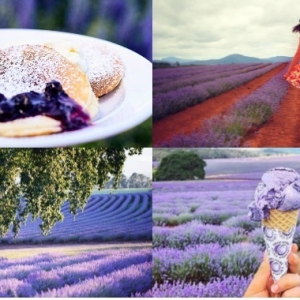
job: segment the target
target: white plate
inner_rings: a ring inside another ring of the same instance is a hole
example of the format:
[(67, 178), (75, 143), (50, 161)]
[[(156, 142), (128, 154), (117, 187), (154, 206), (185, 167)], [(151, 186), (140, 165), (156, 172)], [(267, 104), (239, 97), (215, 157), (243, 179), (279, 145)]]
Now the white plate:
[(60, 147), (76, 145), (106, 138), (118, 134), (136, 126), (149, 118), (152, 114), (152, 64), (147, 60), (138, 54), (128, 49), (113, 43), (91, 37), (62, 32), (39, 30), (15, 29), (0, 29), (0, 38), (1, 44), (13, 43), (32, 43), (33, 40), (37, 44), (56, 39), (60, 40), (64, 39), (77, 42), (85, 42), (95, 41), (100, 44), (105, 44), (118, 52), (125, 66), (125, 75), (120, 84), (113, 92), (100, 98), (99, 112), (93, 121), (93, 125), (83, 129), (44, 136), (20, 138), (6, 138), (0, 137), (0, 147)]

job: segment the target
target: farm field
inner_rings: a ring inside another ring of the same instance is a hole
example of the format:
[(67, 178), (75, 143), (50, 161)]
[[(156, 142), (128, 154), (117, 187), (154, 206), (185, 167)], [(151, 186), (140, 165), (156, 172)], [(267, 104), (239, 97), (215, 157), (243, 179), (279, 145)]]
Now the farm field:
[(120, 248), (116, 250), (91, 251), (71, 256), (57, 253), (44, 253), (25, 258), (11, 259), (1, 258), (0, 285), (0, 296), (3, 297), (112, 297), (127, 297), (137, 292), (146, 292), (151, 286), (152, 270), (152, 259), (151, 248), (138, 250), (130, 249), (124, 249)]
[[(58, 253), (68, 255), (73, 255), (82, 253), (86, 252), (97, 251), (109, 250), (126, 249), (136, 249), (134, 250), (150, 247), (152, 246), (152, 242), (136, 242), (112, 242), (103, 244), (97, 243), (85, 243), (63, 244), (47, 244), (47, 253)], [(0, 245), (0, 256), (5, 258), (10, 259), (22, 258), (36, 255), (45, 253), (45, 245), (21, 245), (23, 244), (17, 246), (13, 245)]]
[[(284, 70), (287, 64), (277, 64), (274, 68), (246, 82), (232, 86), (226, 91), (215, 93), (216, 88), (211, 88), (212, 92), (207, 94), (204, 100), (198, 101), (205, 89), (205, 84), (201, 89), (201, 84), (187, 85), (183, 93), (180, 93), (182, 86), (172, 92), (182, 99), (178, 102), (189, 102), (190, 93), (189, 89), (197, 87), (201, 91), (195, 92), (200, 97), (191, 102), (192, 107), (184, 108), (174, 114), (158, 119), (154, 122), (153, 141), (154, 145), (168, 147), (215, 147), (230, 146), (234, 147), (241, 146), (257, 146), (261, 147), (274, 146), (295, 146), (300, 140), (297, 129), (289, 130), (297, 127), (299, 111), (296, 100), (298, 91), (287, 83), (283, 78)], [(217, 77), (217, 71), (210, 76), (216, 80), (209, 82), (222, 86), (222, 78)], [(164, 106), (175, 108), (177, 104), (171, 104), (172, 97), (170, 96), (164, 100)], [(269, 122), (275, 122), (274, 126), (275, 130), (267, 128)], [(164, 92), (156, 92), (153, 97), (160, 97)], [(220, 75), (224, 66), (214, 66), (215, 68), (219, 67)], [(263, 134), (255, 134), (265, 127)], [(179, 79), (174, 78), (174, 85)], [(286, 112), (289, 112), (288, 123)], [(280, 115), (274, 120), (276, 113)], [(154, 102), (154, 116), (155, 114), (155, 99)], [(230, 76), (224, 79), (229, 80)], [(266, 144), (270, 140), (270, 145)], [(237, 76), (245, 76), (241, 74)]]
[(152, 192), (135, 192), (128, 193), (91, 195), (83, 212), (79, 212), (75, 219), (69, 212), (67, 202), (63, 205), (61, 210), (65, 216), (64, 221), (56, 224), (49, 235), (45, 236), (41, 235), (39, 226), (41, 220), (29, 221), (21, 228), (17, 237), (13, 239), (12, 232), (0, 240), (0, 297), (128, 297), (133, 296), (137, 293), (144, 293), (151, 289), (152, 279)]
[[(207, 160), (206, 174), (211, 174), (204, 180), (196, 181), (153, 182), (153, 275), (155, 283), (151, 293), (146, 294), (156, 297), (242, 297), (253, 276), (261, 262), (264, 249), (264, 242), (259, 222), (249, 221), (247, 207), (253, 199), (255, 190), (263, 173), (272, 167), (283, 166), (290, 166), (300, 171), (299, 156), (287, 156), (285, 157), (228, 159)], [(300, 221), (299, 219), (294, 241), (300, 247)], [(235, 163), (238, 167), (234, 168)]]
[(239, 86), (279, 66), (279, 64), (232, 64), (234, 65), (211, 66), (196, 66), (178, 67), (159, 69), (154, 69), (153, 88), (153, 110), (154, 120), (158, 120), (166, 116), (179, 111), (185, 108), (202, 102), (207, 99)]
[(282, 166), (282, 165), (286, 167), (300, 169), (300, 155), (285, 155), (283, 156), (268, 156), (262, 157), (242, 158), (220, 159), (204, 159), (207, 165), (205, 168), (206, 174), (206, 178), (229, 178), (244, 179), (242, 178), (260, 180), (262, 174), (267, 170), (275, 166)]
[(143, 193), (125, 193), (92, 195), (89, 199), (87, 204), (83, 212), (79, 212), (76, 217), (69, 213), (69, 204), (65, 203), (62, 207), (61, 211), (65, 216), (64, 221), (56, 224), (49, 235), (45, 236), (41, 235), (39, 226), (41, 222), (39, 219), (33, 222), (29, 219), (25, 225), (21, 228), (17, 237), (13, 239), (13, 233), (9, 232), (4, 238), (0, 238), (0, 244), (7, 244), (11, 243), (16, 244), (23, 243), (36, 244), (45, 243), (92, 242), (114, 241), (147, 240), (151, 240), (152, 210), (151, 192), (145, 192)]
[[(299, 147), (300, 145), (299, 133), (300, 121), (299, 117), (300, 113), (299, 90), (293, 87), (289, 87), (286, 95), (281, 105), (279, 110), (275, 113), (269, 122), (248, 136), (243, 142), (241, 146), (244, 147), (264, 147), (267, 145), (269, 147), (279, 147), (283, 145), (287, 147)], [(266, 143), (266, 139), (268, 141), (266, 145)]]

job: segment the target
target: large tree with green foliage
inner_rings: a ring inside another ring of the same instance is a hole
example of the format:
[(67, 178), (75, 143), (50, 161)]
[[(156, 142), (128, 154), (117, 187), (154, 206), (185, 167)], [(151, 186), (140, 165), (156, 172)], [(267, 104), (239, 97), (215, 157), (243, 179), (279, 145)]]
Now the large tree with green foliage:
[(196, 153), (189, 151), (185, 151), (181, 150), (183, 151), (178, 151), (174, 152), (169, 155), (164, 157), (160, 163), (158, 168), (154, 176), (155, 180), (161, 181), (174, 180), (183, 180), (204, 179), (205, 175), (205, 171), (204, 168), (206, 165), (205, 161), (200, 158)]
[(71, 214), (77, 215), (78, 210), (83, 210), (89, 196), (95, 184), (101, 189), (107, 180), (109, 175), (116, 176), (115, 187), (117, 187), (118, 181), (121, 178), (123, 166), (126, 159), (126, 150), (129, 155), (141, 154), (142, 148), (68, 148), (40, 149), (0, 149), (0, 236), (4, 236), (12, 225), (13, 232), (17, 234), (21, 225), (26, 221), (27, 217), (31, 214), (34, 220), (39, 217), (42, 221), (41, 228), (43, 234), (47, 234), (56, 222), (64, 220), (60, 209), (64, 201), (69, 201)]

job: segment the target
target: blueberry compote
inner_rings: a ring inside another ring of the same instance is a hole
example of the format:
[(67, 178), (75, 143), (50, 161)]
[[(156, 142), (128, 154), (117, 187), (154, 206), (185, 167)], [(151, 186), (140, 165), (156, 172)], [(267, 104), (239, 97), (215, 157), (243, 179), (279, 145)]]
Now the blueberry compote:
[(0, 94), (0, 122), (5, 122), (28, 117), (33, 117), (39, 115), (46, 116), (60, 121), (62, 130), (69, 131), (79, 129), (88, 126), (90, 122), (90, 116), (84, 111), (82, 107), (78, 104), (65, 93), (61, 85), (58, 81), (52, 81), (46, 84), (45, 93), (38, 93), (33, 91), (26, 93), (22, 93), (15, 96), (8, 100), (3, 94)]

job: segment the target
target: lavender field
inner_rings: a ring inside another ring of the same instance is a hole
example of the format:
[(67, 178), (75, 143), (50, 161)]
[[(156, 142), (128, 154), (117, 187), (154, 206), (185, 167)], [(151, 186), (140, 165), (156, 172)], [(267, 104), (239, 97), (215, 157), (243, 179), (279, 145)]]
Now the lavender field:
[[(264, 242), (259, 222), (249, 221), (247, 206), (253, 199), (255, 189), (263, 173), (272, 167), (293, 165), (296, 170), (300, 171), (299, 156), (288, 156), (284, 157), (231, 159), (207, 160), (207, 179), (203, 180), (172, 182), (153, 182), (153, 275), (155, 283), (154, 288), (147, 294), (156, 297), (242, 297), (253, 276), (261, 262), (264, 249)], [(300, 247), (300, 226), (298, 225), (294, 241)]]
[(64, 221), (56, 224), (49, 235), (43, 236), (40, 231), (40, 220), (28, 221), (21, 229), (18, 235), (15, 239), (10, 231), (6, 237), (0, 239), (0, 297), (129, 297), (149, 291), (152, 285), (152, 251), (151, 247), (152, 233), (152, 192), (132, 192), (131, 193), (101, 194), (91, 196), (83, 212), (79, 212), (75, 218), (69, 212), (68, 202), (64, 204), (61, 210), (65, 217)]
[(257, 128), (268, 121), (277, 110), (279, 109), (280, 103), (286, 94), (289, 84), (282, 78), (287, 69), (284, 69), (256, 90), (243, 97), (227, 111), (225, 115), (216, 115), (205, 121), (202, 128), (196, 128), (190, 135), (175, 135), (171, 141), (168, 141), (162, 146), (173, 147), (236, 147), (240, 146), (242, 140), (246, 135), (250, 129)]
[(270, 64), (263, 63), (259, 64), (240, 64), (213, 66), (195, 66), (154, 69), (153, 74), (153, 110), (154, 120), (159, 120), (169, 115), (180, 111), (188, 107), (202, 102), (212, 97), (239, 86), (279, 66), (281, 64)]
[(61, 210), (65, 217), (63, 221), (56, 224), (49, 235), (45, 236), (41, 235), (39, 224), (42, 222), (38, 219), (33, 222), (30, 220), (21, 228), (17, 237), (13, 239), (13, 233), (11, 232), (3, 238), (0, 238), (0, 244), (12, 244), (29, 243), (33, 244), (50, 243), (88, 242), (122, 241), (143, 240), (150, 241), (152, 232), (152, 205), (151, 192), (135, 192), (137, 193), (106, 194), (94, 195), (90, 197), (86, 206), (83, 212), (79, 212), (75, 218), (69, 211), (69, 205), (66, 201)]
[(71, 256), (56, 254), (42, 254), (25, 258), (12, 260), (0, 257), (0, 297), (76, 297), (128, 297), (137, 293), (141, 293), (145, 292), (151, 288), (152, 274), (152, 258), (151, 249), (130, 250), (121, 248), (117, 250), (88, 252)]

